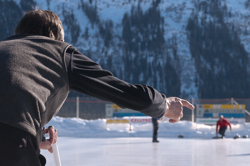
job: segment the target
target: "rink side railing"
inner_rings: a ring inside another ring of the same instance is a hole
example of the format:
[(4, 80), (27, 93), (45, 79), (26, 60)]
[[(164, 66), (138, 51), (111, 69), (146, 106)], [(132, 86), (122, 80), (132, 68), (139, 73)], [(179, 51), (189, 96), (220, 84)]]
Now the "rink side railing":
[[(112, 104), (112, 102), (100, 100), (95, 98), (89, 97), (87, 97), (81, 98), (77, 97), (72, 98), (68, 97), (64, 104), (58, 113), (57, 116), (64, 117), (74, 117), (91, 120), (92, 119), (105, 119), (106, 117), (105, 108), (106, 104)], [(198, 104), (227, 104), (231, 102), (233, 98), (230, 98), (226, 99), (187, 99), (187, 100), (195, 105)], [(246, 122), (250, 122), (250, 99), (240, 99), (234, 98), (233, 100), (237, 102), (238, 104), (242, 104), (246, 105), (246, 108), (245, 108), (248, 112), (245, 113), (245, 116)], [(195, 123), (196, 119), (196, 109), (192, 110), (188, 109), (184, 107), (183, 111), (184, 113), (184, 117), (180, 120), (194, 121)]]

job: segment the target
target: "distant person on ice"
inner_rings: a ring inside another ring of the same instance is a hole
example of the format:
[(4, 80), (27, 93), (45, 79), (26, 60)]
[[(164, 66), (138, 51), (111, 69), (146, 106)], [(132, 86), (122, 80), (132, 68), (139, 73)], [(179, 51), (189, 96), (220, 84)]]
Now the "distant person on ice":
[(155, 143), (159, 143), (158, 136), (159, 124), (159, 120), (156, 118), (152, 117), (153, 131), (153, 138), (152, 142)]
[[(218, 133), (220, 134), (223, 139), (225, 137), (225, 133), (227, 129), (228, 124), (229, 125), (231, 132), (232, 130), (231, 125), (229, 121), (225, 118), (223, 116), (222, 114), (217, 122), (216, 127), (216, 134), (218, 137)], [(218, 126), (220, 127), (218, 132)]]
[(155, 118), (167, 117), (171, 123), (178, 122), (183, 116), (183, 106), (194, 110), (194, 106), (187, 101), (176, 97), (167, 97), (150, 86), (144, 85), (134, 85), (117, 78), (109, 71), (102, 69), (100, 65), (90, 59), (81, 53), (74, 47), (64, 41), (64, 32), (61, 21), (57, 15), (51, 11), (34, 9), (36, 10), (26, 12), (16, 27), (14, 35), (0, 42), (0, 109), (0, 147), (1, 165), (8, 166), (41, 166), (40, 157), (40, 148), (46, 149), (50, 149), (57, 137), (56, 130), (52, 128), (44, 130), (50, 134), (50, 138), (45, 143), (41, 143), (43, 130), (42, 129), (58, 112), (66, 99), (69, 92), (73, 90), (104, 100), (113, 102), (121, 107), (136, 110)]

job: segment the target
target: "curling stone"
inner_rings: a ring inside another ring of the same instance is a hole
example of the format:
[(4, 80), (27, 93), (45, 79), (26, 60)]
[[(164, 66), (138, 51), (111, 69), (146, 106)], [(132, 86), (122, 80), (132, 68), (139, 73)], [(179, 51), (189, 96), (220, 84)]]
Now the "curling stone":
[(184, 138), (184, 137), (181, 133), (180, 135), (179, 133), (178, 138)]
[(248, 135), (244, 135), (244, 136), (241, 137), (243, 138), (248, 138)]
[(234, 137), (234, 139), (240, 138), (240, 135), (236, 134)]

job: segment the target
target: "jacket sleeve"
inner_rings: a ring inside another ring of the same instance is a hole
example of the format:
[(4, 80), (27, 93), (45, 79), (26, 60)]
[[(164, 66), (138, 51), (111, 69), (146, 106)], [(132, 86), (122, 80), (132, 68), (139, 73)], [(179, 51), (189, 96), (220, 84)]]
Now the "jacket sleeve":
[(67, 51), (66, 55), (69, 60), (68, 68), (69, 78), (70, 90), (74, 90), (103, 100), (110, 101), (114, 103), (123, 108), (127, 108), (139, 111), (149, 116), (157, 118), (161, 118), (164, 114), (166, 109), (166, 99), (165, 95), (160, 93), (155, 89), (149, 86), (145, 85), (134, 85), (124, 81), (117, 78), (110, 72), (102, 69), (100, 65), (90, 59), (82, 54), (74, 47), (70, 47)]
[(231, 130), (231, 124), (227, 119), (226, 121), (227, 123), (230, 127)]

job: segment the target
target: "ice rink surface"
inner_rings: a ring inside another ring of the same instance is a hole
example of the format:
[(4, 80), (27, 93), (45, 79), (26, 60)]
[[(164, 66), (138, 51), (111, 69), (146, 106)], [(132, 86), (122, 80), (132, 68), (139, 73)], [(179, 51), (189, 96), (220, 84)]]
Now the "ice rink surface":
[[(160, 143), (152, 143), (150, 138), (137, 138), (139, 137), (131, 138), (81, 138), (59, 137), (58, 140), (58, 145), (62, 166), (250, 166), (250, 139), (242, 139), (244, 138), (236, 139), (229, 138), (223, 139), (207, 139), (163, 138), (159, 138)], [(53, 166), (54, 164), (53, 155), (47, 151), (43, 150), (41, 152), (47, 159), (47, 166)]]

